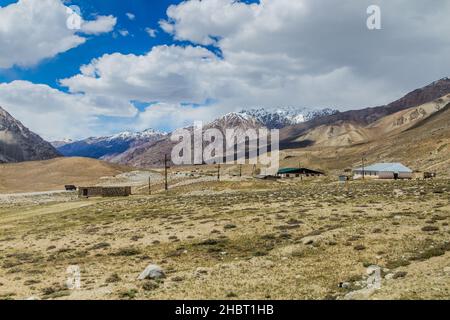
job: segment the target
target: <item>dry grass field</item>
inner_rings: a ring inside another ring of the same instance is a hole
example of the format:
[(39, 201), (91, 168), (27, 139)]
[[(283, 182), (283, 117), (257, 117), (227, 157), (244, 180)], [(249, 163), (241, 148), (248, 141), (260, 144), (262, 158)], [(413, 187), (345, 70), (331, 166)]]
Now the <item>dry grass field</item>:
[[(449, 299), (450, 292), (450, 181), (384, 181), (351, 182), (348, 186), (325, 180), (271, 182), (246, 179), (242, 181), (202, 182), (176, 187), (166, 193), (160, 192), (150, 196), (138, 195), (127, 198), (78, 200), (69, 195), (56, 198), (54, 202), (31, 202), (2, 204), (0, 210), (0, 299), (323, 299)], [(67, 268), (73, 265), (79, 266), (81, 273), (81, 288), (69, 291), (65, 285)], [(381, 289), (365, 291), (368, 276), (367, 268), (373, 264), (381, 268)], [(158, 280), (136, 280), (148, 264), (158, 264), (167, 276)]]
[(33, 161), (20, 163), (0, 164), (0, 193), (36, 192), (41, 191), (63, 190), (65, 184), (73, 184), (80, 185), (87, 184), (89, 185), (98, 183), (100, 178), (106, 176), (111, 176), (131, 170), (129, 168), (92, 159), (84, 158), (57, 158), (52, 160), (40, 161)]

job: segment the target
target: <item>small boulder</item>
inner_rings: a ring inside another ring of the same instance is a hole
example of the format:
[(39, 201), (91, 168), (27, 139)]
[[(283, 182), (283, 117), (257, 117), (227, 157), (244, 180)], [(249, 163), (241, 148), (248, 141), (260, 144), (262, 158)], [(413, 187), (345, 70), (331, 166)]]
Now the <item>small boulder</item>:
[(149, 264), (144, 271), (139, 275), (138, 280), (151, 279), (161, 279), (166, 277), (164, 272), (161, 267), (157, 266), (159, 265)]
[(301, 239), (302, 244), (307, 245), (311, 245), (315, 244), (319, 242), (320, 238), (319, 236), (307, 236)]
[(394, 273), (389, 273), (385, 275), (385, 279), (388, 280), (390, 280), (394, 278)]
[(375, 265), (371, 265), (367, 268), (366, 273), (367, 275), (371, 275), (376, 272), (376, 271), (381, 270), (379, 266)]

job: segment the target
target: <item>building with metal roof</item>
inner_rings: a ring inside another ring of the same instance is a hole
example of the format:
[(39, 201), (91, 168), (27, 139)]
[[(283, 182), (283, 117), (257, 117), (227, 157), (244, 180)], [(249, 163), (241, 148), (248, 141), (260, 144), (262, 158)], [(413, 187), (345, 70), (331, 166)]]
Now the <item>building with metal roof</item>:
[(400, 163), (375, 163), (377, 164), (370, 165), (366, 167), (362, 167), (353, 169), (353, 173), (354, 179), (368, 178), (383, 179), (413, 179), (413, 170), (407, 167)]
[(308, 177), (313, 176), (319, 176), (324, 175), (324, 173), (320, 171), (310, 169), (306, 168), (282, 168), (278, 170), (277, 175), (278, 177), (285, 178), (303, 177), (304, 176)]

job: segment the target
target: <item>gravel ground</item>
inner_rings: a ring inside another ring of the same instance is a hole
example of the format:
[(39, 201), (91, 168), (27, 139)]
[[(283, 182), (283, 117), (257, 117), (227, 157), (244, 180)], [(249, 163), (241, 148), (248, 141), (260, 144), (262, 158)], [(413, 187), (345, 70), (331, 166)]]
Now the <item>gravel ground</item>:
[(58, 191), (38, 192), (27, 193), (7, 194), (0, 194), (0, 204), (42, 204), (52, 202), (57, 202), (74, 201), (77, 197), (77, 193), (59, 190)]

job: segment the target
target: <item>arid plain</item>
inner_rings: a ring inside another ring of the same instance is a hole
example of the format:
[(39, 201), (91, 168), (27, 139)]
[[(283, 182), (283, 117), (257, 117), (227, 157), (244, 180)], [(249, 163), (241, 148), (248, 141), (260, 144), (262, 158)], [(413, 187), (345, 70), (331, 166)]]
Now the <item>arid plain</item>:
[[(333, 179), (264, 181), (248, 178), (230, 177), (219, 182), (194, 179), (189, 183), (180, 183), (165, 193), (156, 184), (152, 195), (145, 195), (145, 189), (133, 197), (109, 199), (97, 198), (79, 200), (74, 194), (35, 195), (19, 201), (2, 200), (0, 215), (0, 297), (6, 299), (295, 299), (447, 299), (450, 294), (450, 200), (450, 181), (445, 179), (430, 181), (356, 181), (341, 185)], [(166, 278), (157, 280), (138, 280), (138, 275), (151, 263), (163, 268)], [(68, 266), (80, 267), (80, 289), (68, 290), (66, 284)], [(380, 269), (381, 287), (375, 290), (366, 290), (369, 275), (367, 269), (374, 266)]]

